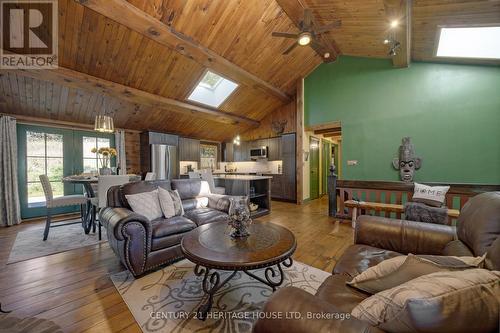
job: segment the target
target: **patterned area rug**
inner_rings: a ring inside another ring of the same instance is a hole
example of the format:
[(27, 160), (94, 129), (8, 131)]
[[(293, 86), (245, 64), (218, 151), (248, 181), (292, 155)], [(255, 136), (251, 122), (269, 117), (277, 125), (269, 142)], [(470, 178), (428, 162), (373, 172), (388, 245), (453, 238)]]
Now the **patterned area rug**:
[[(206, 298), (201, 287), (202, 277), (197, 277), (193, 272), (194, 264), (186, 259), (138, 279), (134, 279), (128, 271), (121, 272), (111, 276), (112, 281), (126, 303), (143, 332), (156, 332), (160, 333), (169, 332), (177, 333), (186, 332), (250, 332), (256, 316), (267, 300), (273, 293), (271, 288), (243, 273), (239, 272), (215, 294), (212, 310), (205, 322), (195, 318), (196, 311)], [(285, 268), (285, 279), (282, 286), (294, 286), (314, 294), (324, 280), (331, 274), (295, 261), (291, 268)], [(221, 281), (231, 273), (225, 271), (221, 276)], [(257, 276), (263, 276), (263, 270), (255, 270)]]
[[(73, 224), (75, 225), (63, 226), (50, 229), (49, 235), (47, 240), (43, 242), (43, 228), (24, 231), (18, 233), (16, 239), (9, 255), (8, 264), (67, 251), (87, 246), (94, 245), (99, 243), (97, 230), (95, 234), (90, 232), (87, 236), (80, 224)], [(102, 228), (102, 242), (107, 241), (106, 230)]]

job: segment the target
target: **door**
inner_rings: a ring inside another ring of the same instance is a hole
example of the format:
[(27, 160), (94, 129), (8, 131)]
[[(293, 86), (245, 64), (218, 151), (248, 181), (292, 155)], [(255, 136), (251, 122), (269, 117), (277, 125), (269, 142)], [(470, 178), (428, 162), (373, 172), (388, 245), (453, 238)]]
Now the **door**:
[(332, 154), (331, 153), (331, 143), (325, 140), (322, 140), (322, 160), (321, 158), (322, 166), (322, 180), (321, 193), (322, 195), (327, 194), (328, 191), (327, 186), (327, 180), (328, 178), (331, 161)]
[[(38, 176), (44, 174), (48, 176), (54, 192), (54, 197), (58, 197), (63, 195), (82, 194), (83, 190), (81, 185), (66, 184), (61, 181), (63, 177), (84, 172), (97, 172), (99, 168), (97, 154), (90, 152), (93, 147), (114, 147), (114, 135), (83, 131), (39, 126), (18, 124), (17, 128), (18, 150), (18, 183), (22, 219), (37, 217), (46, 215), (45, 196)], [(73, 206), (54, 209), (53, 214), (61, 214), (79, 211), (79, 207)], [(115, 162), (112, 158), (111, 167)]]
[(309, 155), (310, 161), (310, 198), (311, 200), (319, 198), (320, 189), (319, 188), (319, 164), (320, 160), (319, 155), (319, 140), (313, 137), (310, 137), (310, 157)]

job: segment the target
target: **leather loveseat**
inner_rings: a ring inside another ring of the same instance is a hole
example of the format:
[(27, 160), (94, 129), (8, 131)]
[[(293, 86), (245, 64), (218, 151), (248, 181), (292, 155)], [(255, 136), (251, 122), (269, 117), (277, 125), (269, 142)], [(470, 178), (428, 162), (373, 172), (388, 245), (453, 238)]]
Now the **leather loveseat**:
[[(321, 314), (350, 313), (355, 306), (370, 295), (359, 291), (346, 285), (346, 281), (350, 280), (356, 275), (386, 259), (409, 253), (420, 254), (460, 256), (483, 256), (486, 252), (486, 268), (500, 271), (500, 192), (490, 192), (475, 196), (463, 207), (456, 227), (368, 216), (361, 216), (357, 219), (353, 245), (346, 249), (334, 268), (333, 275), (326, 279), (314, 295), (294, 287), (286, 287), (276, 292), (266, 304), (263, 310), (268, 313), (284, 313), (301, 312), (302, 320), (284, 319), (274, 319), (270, 316), (264, 316), (253, 326), (256, 333), (340, 332), (344, 333), (355, 332), (382, 332), (381, 330), (353, 317), (344, 320), (334, 319), (308, 319), (307, 313)], [(475, 329), (464, 327), (464, 332), (480, 331), (481, 318), (470, 318), (469, 322)], [(434, 316), (443, 315), (439, 312), (427, 315)], [(441, 309), (445, 312), (450, 309)]]
[[(136, 182), (110, 188), (108, 192), (108, 206), (100, 211), (100, 220), (106, 228), (110, 246), (126, 268), (135, 276), (139, 276), (149, 271), (183, 258), (180, 243), (184, 234), (203, 224), (221, 221), (228, 221), (229, 196), (217, 195), (211, 193), (207, 182), (196, 179), (176, 179), (178, 180), (146, 181)], [(150, 221), (145, 217), (133, 212), (126, 199), (125, 195), (153, 191), (159, 187), (175, 190), (179, 192), (183, 207), (185, 212), (183, 216), (176, 216), (168, 219), (160, 218)]]

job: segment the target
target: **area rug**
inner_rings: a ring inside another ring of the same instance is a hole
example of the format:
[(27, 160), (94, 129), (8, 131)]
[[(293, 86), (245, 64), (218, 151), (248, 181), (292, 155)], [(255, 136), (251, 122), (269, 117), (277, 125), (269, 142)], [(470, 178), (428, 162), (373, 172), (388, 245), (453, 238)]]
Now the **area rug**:
[[(110, 276), (112, 280), (143, 332), (151, 332), (162, 333), (171, 332), (175, 333), (188, 332), (251, 332), (252, 327), (265, 303), (272, 294), (271, 288), (243, 273), (239, 272), (226, 284), (215, 295), (212, 309), (205, 322), (195, 318), (196, 311), (206, 298), (201, 286), (202, 277), (197, 277), (193, 272), (194, 264), (186, 259), (148, 275), (136, 280), (127, 270)], [(294, 286), (314, 294), (321, 284), (330, 274), (299, 262), (295, 262), (290, 268), (285, 268), (285, 280), (281, 287)], [(224, 271), (221, 275), (221, 281), (231, 273)], [(263, 276), (263, 270), (255, 270), (256, 275)]]
[(63, 332), (61, 328), (51, 321), (34, 317), (30, 318), (20, 318), (14, 317), (10, 315), (0, 314), (0, 333), (61, 333)]
[(106, 230), (102, 227), (102, 241), (98, 241), (98, 232), (94, 233), (90, 232), (87, 236), (79, 223), (73, 225), (63, 226), (50, 229), (49, 235), (47, 240), (43, 242), (43, 228), (33, 229), (19, 232), (16, 237), (14, 244), (11, 250), (7, 264), (50, 255), (92, 245), (107, 241)]

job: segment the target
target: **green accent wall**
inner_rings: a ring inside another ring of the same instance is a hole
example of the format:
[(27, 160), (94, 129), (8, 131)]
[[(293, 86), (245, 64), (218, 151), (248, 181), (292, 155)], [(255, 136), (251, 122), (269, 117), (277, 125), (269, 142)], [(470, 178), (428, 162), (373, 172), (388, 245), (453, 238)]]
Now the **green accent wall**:
[[(334, 121), (342, 121), (343, 178), (353, 180), (399, 180), (399, 173), (392, 166), (392, 159), (396, 156), (402, 137), (411, 136), (417, 155), (423, 159), (422, 168), (416, 172), (415, 180), (429, 182), (480, 183), (500, 184), (500, 66), (479, 66), (426, 63), (413, 63), (407, 69), (394, 69), (390, 60), (361, 58), (342, 56), (334, 63), (322, 64), (305, 79), (305, 125), (311, 125)], [(347, 160), (358, 160), (358, 166), (347, 166)]]

